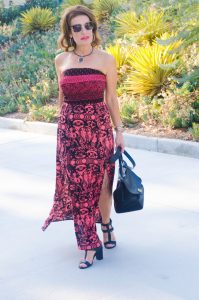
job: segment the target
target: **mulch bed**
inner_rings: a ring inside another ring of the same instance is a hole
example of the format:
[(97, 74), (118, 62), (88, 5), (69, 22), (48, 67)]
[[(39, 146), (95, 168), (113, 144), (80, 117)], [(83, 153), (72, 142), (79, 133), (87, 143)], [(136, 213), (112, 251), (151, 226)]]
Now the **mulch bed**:
[(126, 129), (126, 133), (129, 133), (137, 135), (142, 135), (146, 136), (155, 137), (168, 138), (185, 140), (189, 141), (193, 141), (192, 135), (190, 131), (188, 129), (184, 128), (176, 129), (166, 128), (160, 125), (151, 125), (141, 124), (137, 124), (135, 127)]

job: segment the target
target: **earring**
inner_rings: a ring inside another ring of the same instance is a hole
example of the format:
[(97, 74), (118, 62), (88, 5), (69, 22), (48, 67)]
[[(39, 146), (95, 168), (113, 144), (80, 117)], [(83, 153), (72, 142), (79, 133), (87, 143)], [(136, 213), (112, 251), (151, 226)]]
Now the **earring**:
[(93, 39), (91, 43), (92, 46), (95, 40), (95, 35), (93, 33)]
[(68, 51), (73, 51), (74, 49), (74, 47), (72, 43), (72, 38), (70, 38), (70, 44), (68, 48)]

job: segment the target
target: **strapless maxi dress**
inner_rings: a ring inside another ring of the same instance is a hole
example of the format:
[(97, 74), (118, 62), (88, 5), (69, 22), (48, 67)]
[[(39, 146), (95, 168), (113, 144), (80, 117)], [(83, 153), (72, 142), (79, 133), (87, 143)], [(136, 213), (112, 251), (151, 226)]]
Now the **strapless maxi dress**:
[(55, 190), (53, 204), (48, 217), (41, 228), (44, 232), (51, 222), (67, 220), (74, 220), (74, 226), (78, 249), (83, 250), (93, 249), (103, 244), (98, 237), (96, 223), (102, 223), (102, 217), (99, 208), (99, 199), (105, 172), (108, 186), (112, 194), (112, 190), (115, 170), (115, 163), (110, 163), (110, 158), (114, 152), (114, 142), (113, 131), (108, 107), (104, 101), (104, 93), (106, 86), (106, 76), (102, 71), (91, 68), (72, 68), (64, 70), (60, 78), (59, 85), (63, 92), (64, 96), (64, 101), (58, 119), (56, 157), (56, 171)]

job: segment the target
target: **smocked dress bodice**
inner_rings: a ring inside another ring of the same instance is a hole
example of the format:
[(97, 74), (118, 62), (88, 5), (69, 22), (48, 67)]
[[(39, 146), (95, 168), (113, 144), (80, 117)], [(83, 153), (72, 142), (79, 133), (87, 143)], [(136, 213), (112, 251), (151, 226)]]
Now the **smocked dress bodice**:
[(101, 71), (96, 69), (90, 68), (71, 68), (65, 70), (62, 74), (60, 81), (60, 85), (64, 95), (64, 102), (70, 102), (70, 103), (78, 101), (92, 101), (103, 100), (105, 87), (106, 87), (106, 75)]

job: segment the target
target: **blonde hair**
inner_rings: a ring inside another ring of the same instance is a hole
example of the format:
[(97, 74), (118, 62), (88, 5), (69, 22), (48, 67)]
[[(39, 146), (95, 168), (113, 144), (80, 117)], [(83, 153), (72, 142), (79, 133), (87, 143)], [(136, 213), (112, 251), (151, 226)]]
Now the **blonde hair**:
[(73, 38), (70, 41), (70, 35), (71, 31), (70, 29), (71, 19), (75, 17), (80, 15), (84, 15), (88, 16), (89, 20), (93, 22), (94, 26), (93, 30), (92, 28), (93, 34), (93, 40), (91, 44), (93, 47), (101, 45), (101, 39), (99, 34), (97, 30), (97, 22), (95, 17), (91, 10), (85, 6), (81, 5), (74, 5), (76, 6), (71, 6), (65, 9), (61, 17), (60, 26), (61, 29), (61, 33), (58, 39), (58, 49), (62, 49), (67, 52), (68, 52), (68, 48), (72, 46), (76, 49), (76, 44)]

